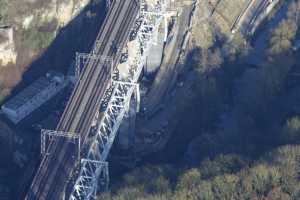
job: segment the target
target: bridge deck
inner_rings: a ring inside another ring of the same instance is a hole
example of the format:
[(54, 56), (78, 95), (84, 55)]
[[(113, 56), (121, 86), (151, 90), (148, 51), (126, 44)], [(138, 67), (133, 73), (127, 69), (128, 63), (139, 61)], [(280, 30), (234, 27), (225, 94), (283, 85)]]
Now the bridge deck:
[[(139, 10), (138, 0), (117, 0), (113, 2), (96, 39), (102, 45), (96, 50), (96, 54), (100, 56), (107, 56), (112, 58), (114, 65), (100, 62), (99, 59), (92, 59), (87, 62), (82, 72), (64, 112), (62, 117), (56, 129), (60, 131), (70, 132), (76, 134), (80, 134), (81, 138), (81, 148), (83, 145), (88, 135), (92, 121), (99, 106), (106, 89), (110, 83), (111, 67), (116, 67), (117, 63), (120, 58), (120, 51), (116, 51), (115, 44), (119, 49), (123, 49), (129, 37), (130, 30), (135, 20)], [(25, 199), (32, 200), (59, 200), (65, 189), (67, 183), (75, 167), (76, 160), (72, 155), (73, 147), (69, 144), (62, 141), (55, 141), (49, 146), (48, 150), (51, 154), (43, 158), (27, 195)]]

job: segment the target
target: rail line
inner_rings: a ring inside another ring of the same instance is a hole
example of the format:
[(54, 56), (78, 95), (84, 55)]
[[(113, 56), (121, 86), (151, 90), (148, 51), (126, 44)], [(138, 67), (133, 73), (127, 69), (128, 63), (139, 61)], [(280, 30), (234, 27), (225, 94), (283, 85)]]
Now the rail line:
[[(112, 2), (111, 7), (105, 19), (97, 37), (95, 41), (101, 44), (100, 49), (94, 44), (94, 51), (97, 56), (110, 57), (113, 61), (113, 65), (106, 61), (104, 62), (100, 59), (90, 59), (87, 61), (64, 112), (60, 121), (57, 127), (57, 131), (62, 131), (81, 135), (80, 147), (83, 147), (90, 130), (91, 124), (106, 89), (110, 83), (111, 68), (115, 68), (120, 58), (120, 51), (115, 50), (114, 44), (122, 49), (129, 38), (129, 33), (139, 11), (139, 5), (137, 0), (116, 0)], [(51, 154), (43, 158), (27, 195), (25, 199), (32, 200), (43, 200), (60, 199), (64, 191), (66, 184), (74, 169), (77, 161), (72, 156), (72, 148), (70, 143), (55, 140), (49, 145), (48, 150)]]

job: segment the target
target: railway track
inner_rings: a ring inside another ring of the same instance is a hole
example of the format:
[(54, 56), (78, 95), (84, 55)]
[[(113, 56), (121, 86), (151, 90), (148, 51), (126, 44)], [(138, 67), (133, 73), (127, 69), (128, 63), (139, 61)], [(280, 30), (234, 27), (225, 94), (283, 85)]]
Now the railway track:
[[(60, 121), (56, 130), (80, 135), (80, 146), (83, 147), (90, 130), (92, 121), (99, 106), (106, 89), (110, 83), (111, 67), (115, 68), (120, 58), (120, 51), (115, 50), (114, 44), (121, 49), (124, 47), (129, 37), (130, 30), (135, 20), (139, 10), (139, 5), (137, 0), (116, 0), (112, 2), (111, 7), (98, 34), (96, 41), (102, 45), (94, 51), (98, 56), (109, 57), (113, 60), (113, 65), (107, 62), (103, 63), (101, 59), (89, 59), (86, 63)], [(62, 141), (54, 141), (49, 146), (47, 151), (52, 153), (44, 157), (36, 174), (26, 197), (27, 200), (55, 200), (60, 199), (64, 191), (66, 184), (72, 173), (77, 161), (72, 155), (72, 144)]]

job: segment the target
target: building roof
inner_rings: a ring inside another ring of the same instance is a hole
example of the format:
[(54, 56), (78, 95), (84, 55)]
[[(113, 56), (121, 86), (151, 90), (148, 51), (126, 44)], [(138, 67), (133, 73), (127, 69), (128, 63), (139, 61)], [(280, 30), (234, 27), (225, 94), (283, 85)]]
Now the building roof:
[(41, 77), (34, 82), (29, 86), (22, 91), (7, 102), (3, 106), (9, 109), (16, 110), (33, 98), (48, 87), (53, 83), (54, 79), (54, 77), (56, 74), (53, 74), (54, 76), (46, 76)]

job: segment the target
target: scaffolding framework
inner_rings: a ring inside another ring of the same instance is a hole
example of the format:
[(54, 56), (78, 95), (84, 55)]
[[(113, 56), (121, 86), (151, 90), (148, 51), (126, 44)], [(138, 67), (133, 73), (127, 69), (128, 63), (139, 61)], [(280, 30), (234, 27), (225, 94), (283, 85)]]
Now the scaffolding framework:
[[(127, 66), (129, 70), (127, 77), (120, 79), (114, 77), (106, 92), (101, 104), (100, 113), (103, 108), (103, 116), (99, 120), (96, 126), (96, 133), (92, 138), (91, 143), (87, 151), (83, 153), (85, 156), (81, 163), (81, 170), (74, 186), (70, 199), (73, 200), (84, 200), (95, 199), (99, 187), (98, 181), (102, 174), (106, 174), (107, 176), (102, 176), (106, 182), (104, 185), (108, 185), (109, 178), (108, 177), (108, 169), (103, 166), (106, 161), (113, 143), (117, 134), (119, 128), (125, 116), (129, 109), (131, 99), (134, 94), (136, 95), (138, 107), (139, 109), (140, 96), (138, 81), (150, 49), (157, 39), (157, 33), (160, 25), (163, 21), (167, 12), (167, 4), (164, 0), (160, 0), (155, 7), (145, 10), (149, 7), (141, 0), (141, 9), (135, 25), (130, 35), (130, 41), (135, 39), (138, 41), (134, 48), (137, 49), (136, 53), (131, 60), (131, 62), (127, 61)], [(90, 165), (98, 163), (91, 168)], [(95, 49), (91, 52), (97, 52)], [(96, 44), (93, 48), (97, 48)]]

